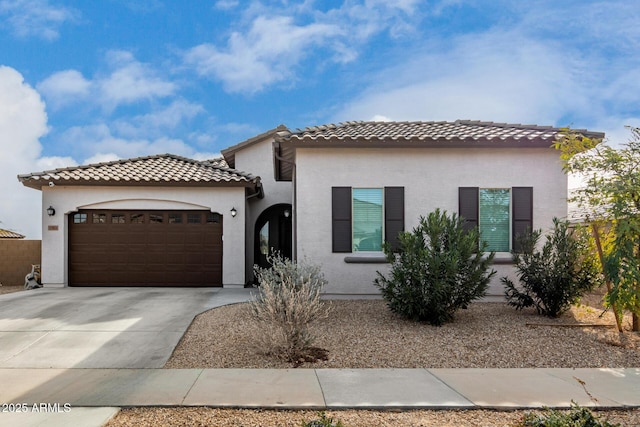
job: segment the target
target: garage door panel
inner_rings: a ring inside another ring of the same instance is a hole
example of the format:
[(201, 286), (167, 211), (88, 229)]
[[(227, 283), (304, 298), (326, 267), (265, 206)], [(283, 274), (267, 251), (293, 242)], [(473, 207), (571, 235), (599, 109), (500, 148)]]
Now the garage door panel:
[(125, 264), (125, 265), (129, 262), (130, 256), (126, 249), (122, 250), (121, 248), (117, 250), (108, 254), (107, 260), (111, 266), (115, 266), (121, 264)]
[(69, 216), (69, 283), (73, 286), (221, 286), (222, 276), (222, 223), (206, 223), (207, 214), (201, 211), (103, 211), (83, 210)]
[(154, 245), (165, 245), (167, 241), (167, 236), (163, 235), (164, 229), (154, 229), (150, 230), (150, 234), (147, 235), (145, 241), (146, 239), (147, 244)]

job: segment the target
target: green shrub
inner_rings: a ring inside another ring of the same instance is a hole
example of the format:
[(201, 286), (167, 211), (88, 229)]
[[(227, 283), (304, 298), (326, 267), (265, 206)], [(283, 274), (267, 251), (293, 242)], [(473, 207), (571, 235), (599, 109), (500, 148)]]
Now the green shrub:
[(256, 266), (254, 270), (259, 283), (259, 293), (249, 304), (251, 318), (256, 320), (261, 331), (256, 345), (266, 353), (271, 354), (290, 361), (294, 361), (304, 356), (314, 338), (309, 330), (309, 326), (312, 322), (327, 317), (327, 308), (320, 298), (321, 291), (326, 282), (318, 266), (294, 262), (276, 254), (269, 257), (271, 268), (266, 269)]
[(375, 283), (381, 290), (382, 295), (391, 310), (412, 320), (425, 321), (434, 325), (440, 325), (451, 320), (456, 310), (467, 307), (470, 302), (484, 296), (491, 278), (496, 272), (488, 269), (495, 253), (485, 256), (486, 244), (479, 245), (479, 234), (478, 230), (464, 231), (463, 220), (455, 214), (449, 217), (446, 212), (437, 209), (425, 218), (421, 216), (419, 225), (411, 232), (403, 232), (399, 234), (399, 253), (393, 253), (387, 242), (383, 249), (392, 266), (388, 278), (379, 273)]
[(597, 266), (590, 252), (588, 239), (583, 229), (570, 230), (568, 221), (561, 221), (554, 218), (554, 230), (546, 239), (541, 251), (537, 248), (541, 235), (541, 230), (531, 231), (518, 237), (523, 252), (513, 254), (520, 286), (516, 286), (508, 277), (500, 279), (505, 286), (505, 294), (509, 304), (519, 310), (528, 307), (535, 307), (538, 313), (551, 317), (556, 317), (563, 313), (585, 293), (598, 284), (600, 277)]
[(532, 413), (525, 413), (522, 423), (517, 427), (615, 427), (620, 425), (610, 423), (606, 420), (602, 421), (595, 417), (591, 411), (586, 408), (581, 407), (572, 401), (571, 409), (567, 412), (555, 410), (546, 410), (545, 415), (539, 415)]
[(332, 417), (327, 417), (325, 412), (318, 413), (319, 419), (311, 420), (306, 422), (302, 421), (302, 427), (345, 427), (343, 423), (339, 420), (335, 422)]

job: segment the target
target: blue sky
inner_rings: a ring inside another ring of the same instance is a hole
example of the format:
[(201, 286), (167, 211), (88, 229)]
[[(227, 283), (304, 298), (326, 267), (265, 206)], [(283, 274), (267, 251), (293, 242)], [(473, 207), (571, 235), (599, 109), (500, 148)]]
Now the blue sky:
[(0, 183), (11, 199), (0, 202), (0, 227), (15, 230), (35, 239), (40, 237), (40, 192), (24, 188), (16, 180), (17, 174), (88, 163), (169, 152), (195, 158), (212, 158), (226, 147), (283, 124), (291, 128), (353, 120), (447, 120), (466, 119), (574, 127), (607, 132), (611, 143), (625, 142), (630, 135), (624, 125), (640, 126), (640, 3), (628, 0), (461, 0), (235, 1), (102, 0), (92, 1), (50, 0), (0, 0)]

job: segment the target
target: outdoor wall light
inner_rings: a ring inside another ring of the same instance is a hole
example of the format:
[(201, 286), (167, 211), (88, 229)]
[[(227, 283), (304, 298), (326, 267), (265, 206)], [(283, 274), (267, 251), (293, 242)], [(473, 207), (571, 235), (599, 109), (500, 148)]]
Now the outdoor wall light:
[(231, 216), (235, 218), (237, 214), (237, 211), (235, 207), (232, 207), (231, 211), (230, 209)]
[(54, 216), (55, 214), (55, 210), (52, 206), (48, 206), (50, 207), (46, 209), (47, 214), (50, 216)]
[(285, 218), (289, 218), (291, 214), (291, 211), (288, 209), (287, 208), (284, 212), (284, 214)]

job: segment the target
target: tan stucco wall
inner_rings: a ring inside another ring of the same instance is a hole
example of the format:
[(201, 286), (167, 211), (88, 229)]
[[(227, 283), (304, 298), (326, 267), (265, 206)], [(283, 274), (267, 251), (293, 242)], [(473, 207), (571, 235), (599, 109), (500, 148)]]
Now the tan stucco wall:
[(255, 227), (256, 222), (261, 213), (271, 206), (282, 203), (292, 204), (292, 182), (276, 182), (274, 178), (274, 168), (272, 142), (273, 138), (269, 138), (244, 148), (235, 154), (235, 163), (236, 169), (248, 172), (261, 178), (265, 196), (263, 199), (252, 198), (247, 201), (247, 214), (245, 235), (246, 261), (245, 269), (247, 277), (251, 277), (254, 263), (254, 249)]
[[(368, 187), (401, 186), (405, 187), (405, 229), (410, 230), (417, 225), (419, 218), (438, 208), (458, 213), (458, 187), (504, 188), (518, 186), (533, 186), (534, 208), (534, 228), (548, 229), (552, 224), (552, 217), (567, 217), (567, 177), (562, 173), (556, 151), (549, 149), (478, 149), (468, 148), (462, 149), (426, 148), (394, 150), (390, 149), (336, 149), (298, 148), (296, 154), (298, 259), (306, 258), (313, 263), (320, 264), (329, 283), (325, 290), (328, 293), (378, 293), (378, 289), (372, 284), (377, 271), (387, 272), (388, 264), (348, 264), (344, 262), (345, 254), (331, 252), (331, 188), (335, 186)], [(490, 287), (490, 295), (503, 295), (500, 277), (512, 272), (511, 266), (496, 265), (498, 272)]]
[[(54, 187), (43, 187), (42, 278), (44, 284), (68, 284), (67, 259), (68, 215), (79, 209), (205, 209), (220, 213), (223, 217), (223, 285), (243, 285), (245, 281), (244, 247), (245, 237), (245, 189), (241, 187), (200, 188), (188, 187), (155, 188), (149, 187), (86, 187), (58, 185)], [(49, 218), (44, 211), (48, 206), (53, 206), (56, 211), (55, 216)], [(239, 211), (235, 218), (231, 218), (230, 211), (234, 207)]]
[(24, 285), (26, 275), (31, 272), (32, 265), (41, 263), (41, 240), (0, 239), (0, 283), (6, 286)]

